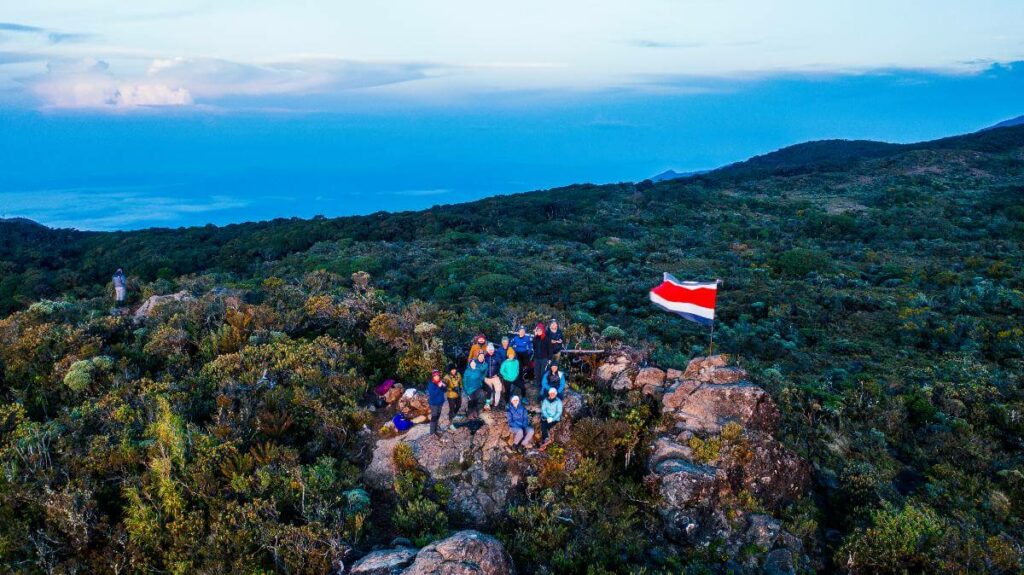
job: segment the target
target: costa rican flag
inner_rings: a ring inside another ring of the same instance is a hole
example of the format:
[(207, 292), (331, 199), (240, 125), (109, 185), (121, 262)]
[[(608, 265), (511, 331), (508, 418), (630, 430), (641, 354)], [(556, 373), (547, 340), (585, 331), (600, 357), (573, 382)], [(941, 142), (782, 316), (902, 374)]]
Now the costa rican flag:
[(664, 273), (664, 278), (662, 283), (650, 290), (650, 300), (657, 305), (668, 311), (676, 313), (685, 318), (705, 326), (713, 326), (718, 282), (681, 281), (668, 273)]

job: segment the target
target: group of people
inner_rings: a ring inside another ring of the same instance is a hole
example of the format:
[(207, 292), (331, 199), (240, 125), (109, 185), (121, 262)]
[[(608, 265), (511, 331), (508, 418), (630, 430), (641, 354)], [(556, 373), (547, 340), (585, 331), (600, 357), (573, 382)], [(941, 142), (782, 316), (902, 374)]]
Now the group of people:
[(562, 400), (566, 387), (566, 378), (558, 363), (566, 342), (557, 320), (553, 317), (549, 324), (537, 323), (532, 334), (528, 334), (525, 326), (519, 326), (513, 337), (502, 337), (499, 345), (489, 342), (484, 334), (478, 334), (474, 339), (470, 349), (465, 370), (460, 374), (456, 365), (449, 366), (447, 375), (435, 369), (427, 386), (431, 413), (430, 430), (436, 435), (443, 406), (448, 403), (450, 424), (460, 412), (465, 396), (467, 418), (478, 419), (481, 410), (490, 411), (504, 407), (509, 426), (513, 434), (513, 446), (518, 449), (530, 446), (534, 435), (527, 407), (527, 381), (532, 377), (536, 385), (541, 414), (542, 450), (550, 444), (549, 431), (561, 420), (563, 408)]

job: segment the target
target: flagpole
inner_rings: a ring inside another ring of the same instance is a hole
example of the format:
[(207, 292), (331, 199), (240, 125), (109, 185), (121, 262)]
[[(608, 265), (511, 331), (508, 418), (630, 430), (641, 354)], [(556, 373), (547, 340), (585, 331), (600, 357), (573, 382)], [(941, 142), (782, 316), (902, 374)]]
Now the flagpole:
[[(708, 354), (709, 359), (713, 354), (713, 342), (716, 320), (717, 319), (712, 319), (710, 332)], [(720, 278), (716, 278), (716, 288), (722, 284), (722, 280)]]

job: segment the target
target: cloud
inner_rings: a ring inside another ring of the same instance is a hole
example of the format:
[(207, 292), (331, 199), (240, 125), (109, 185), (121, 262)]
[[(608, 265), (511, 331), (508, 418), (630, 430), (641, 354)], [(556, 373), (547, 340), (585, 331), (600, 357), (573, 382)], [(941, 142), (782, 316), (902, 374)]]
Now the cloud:
[(624, 42), (630, 46), (640, 48), (671, 49), (686, 49), (703, 47), (709, 45), (704, 42), (672, 42), (649, 39), (634, 39)]
[(4, 217), (26, 217), (52, 227), (75, 228), (84, 230), (107, 231), (180, 222), (185, 215), (217, 212), (248, 207), (251, 202), (234, 196), (224, 195), (181, 197), (177, 186), (122, 186), (65, 188), (0, 192), (0, 205), (4, 206)]
[(175, 58), (154, 60), (146, 76), (163, 83), (185, 86), (197, 97), (215, 99), (230, 96), (254, 96), (287, 94), (304, 95), (381, 86), (425, 78), (431, 66), (421, 63), (406, 63), (370, 62), (328, 58), (308, 58), (259, 64), (250, 64), (211, 58)]
[(0, 22), (0, 31), (2, 31), (32, 33), (46, 33), (45, 29), (39, 27), (7, 22)]
[(151, 81), (119, 80), (110, 71), (110, 66), (105, 60), (52, 60), (48, 63), (47, 72), (44, 76), (29, 80), (32, 89), (49, 107), (60, 108), (129, 108), (191, 105), (194, 101), (187, 89)]
[(48, 59), (47, 55), (38, 53), (28, 52), (0, 51), (0, 66), (8, 64), (14, 64), (30, 62), (44, 61)]
[(43, 37), (51, 44), (70, 43), (87, 41), (97, 36), (93, 34), (62, 32), (41, 27), (7, 22), (0, 22), (0, 31), (7, 32), (24, 33)]

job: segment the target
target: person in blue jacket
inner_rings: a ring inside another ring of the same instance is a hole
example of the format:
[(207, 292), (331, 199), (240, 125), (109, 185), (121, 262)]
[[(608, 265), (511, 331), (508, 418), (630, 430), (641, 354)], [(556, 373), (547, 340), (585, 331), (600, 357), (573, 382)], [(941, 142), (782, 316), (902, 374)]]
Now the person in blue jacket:
[(487, 366), (485, 362), (485, 353), (481, 350), (474, 359), (471, 359), (463, 375), (463, 389), (467, 399), (467, 416), (471, 419), (478, 418), (481, 404), (489, 394), (484, 387), (484, 380), (487, 370)]
[(440, 435), (438, 428), (438, 422), (440, 418), (443, 407), (446, 401), (446, 385), (442, 380), (442, 376), (440, 371), (436, 369), (432, 371), (431, 378), (427, 385), (428, 401), (431, 414), (430, 419), (430, 432), (436, 435)]
[(540, 399), (543, 400), (547, 395), (549, 389), (554, 389), (559, 399), (563, 397), (566, 385), (565, 374), (560, 371), (558, 363), (552, 362), (549, 367), (549, 371), (544, 374), (541, 382)]
[(525, 325), (520, 325), (516, 334), (511, 340), (511, 346), (520, 362), (520, 381), (525, 382), (528, 370), (533, 354), (533, 338), (527, 334)]
[(518, 395), (513, 395), (506, 410), (506, 414), (509, 427), (513, 434), (512, 446), (516, 449), (521, 449), (529, 446), (534, 434), (534, 430), (530, 424), (529, 415), (525, 406)]
[(497, 409), (500, 405), (503, 389), (503, 385), (500, 376), (500, 366), (507, 357), (502, 353), (498, 353), (493, 343), (488, 343), (486, 347), (486, 352), (484, 358), (486, 366), (486, 372), (484, 381), (490, 389), (491, 397), (492, 401), (484, 409), (489, 410), (492, 406)]
[(542, 445), (540, 449), (543, 451), (549, 446), (552, 440), (549, 437), (549, 432), (553, 427), (559, 423), (563, 413), (563, 403), (558, 397), (556, 388), (548, 388), (548, 395), (541, 404), (541, 421)]

